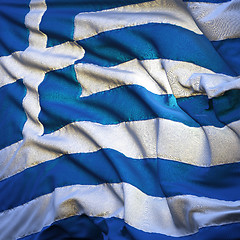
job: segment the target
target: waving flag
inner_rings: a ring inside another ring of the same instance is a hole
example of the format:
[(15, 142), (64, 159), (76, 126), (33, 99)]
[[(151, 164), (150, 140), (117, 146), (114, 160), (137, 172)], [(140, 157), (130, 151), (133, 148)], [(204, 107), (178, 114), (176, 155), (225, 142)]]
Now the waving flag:
[(107, 239), (115, 240), (126, 239), (175, 240), (204, 239), (240, 239), (240, 57), (240, 0), (234, 0), (153, 0), (0, 0), (0, 203), (0, 239), (90, 239), (94, 240)]

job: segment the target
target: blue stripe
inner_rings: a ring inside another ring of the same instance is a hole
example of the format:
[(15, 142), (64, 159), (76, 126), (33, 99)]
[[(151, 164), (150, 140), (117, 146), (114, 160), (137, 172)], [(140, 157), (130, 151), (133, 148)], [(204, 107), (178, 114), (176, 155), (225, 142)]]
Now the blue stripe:
[(14, 83), (6, 85), (0, 88), (0, 120), (1, 118), (0, 125), (1, 132), (0, 143), (0, 149), (1, 149), (22, 139), (23, 138), (22, 134), (22, 130), (27, 118), (25, 113), (22, 107), (22, 101), (26, 94), (26, 89), (24, 85), (22, 80), (19, 80)]
[(225, 125), (230, 123), (236, 121), (240, 120), (240, 90), (233, 90), (225, 92), (223, 96), (211, 99), (208, 99), (207, 96), (197, 96), (186, 98), (178, 98), (177, 101), (179, 107), (186, 113), (197, 123), (202, 126), (212, 125), (216, 127), (222, 127), (222, 124)]
[(212, 43), (214, 47), (221, 56), (225, 61), (231, 68), (236, 74), (236, 75), (240, 75), (240, 38), (236, 38), (234, 39), (228, 39), (220, 41), (213, 41)]
[(27, 240), (41, 240), (56, 239), (60, 240), (65, 239), (77, 239), (100, 240), (108, 239), (111, 240), (227, 240), (236, 240), (240, 239), (240, 224), (238, 223), (219, 226), (208, 227), (202, 228), (196, 233), (188, 236), (180, 237), (172, 237), (160, 234), (154, 233), (148, 233), (137, 229), (125, 223), (123, 219), (113, 218), (91, 217), (84, 215), (75, 216), (54, 222), (52, 225), (43, 228), (41, 232), (22, 238), (22, 239)]
[(75, 67), (71, 66), (63, 69), (47, 73), (44, 80), (39, 87), (41, 111), (39, 115), (39, 119), (44, 126), (44, 133), (50, 133), (72, 122), (79, 121), (86, 121), (97, 122), (103, 124), (115, 124), (126, 121), (132, 121), (152, 119), (158, 117), (180, 122), (192, 127), (206, 126), (210, 125), (218, 127), (222, 127), (226, 124), (240, 119), (240, 105), (239, 90), (229, 91), (223, 96), (210, 100), (205, 96), (199, 96), (180, 98), (176, 99), (173, 95), (157, 95), (150, 92), (141, 86), (133, 85), (119, 87), (111, 90), (80, 98), (82, 90), (80, 84), (76, 79), (74, 68)]
[(200, 35), (181, 27), (169, 24), (162, 24), (152, 23), (148, 24), (124, 28), (101, 33), (93, 37), (79, 41), (78, 42), (86, 51), (83, 59), (76, 62), (91, 63), (98, 65), (107, 67), (116, 65), (136, 58), (140, 60), (162, 58), (189, 62), (209, 69), (215, 72), (230, 75), (235, 75), (233, 71), (229, 68), (216, 51), (209, 40), (204, 35)]
[(40, 30), (46, 34), (47, 34), (48, 38), (47, 46), (50, 47), (60, 44), (67, 41), (73, 40), (74, 28), (74, 20), (76, 15), (82, 12), (89, 12), (100, 11), (105, 9), (109, 9), (122, 6), (139, 3), (151, 1), (152, 0), (90, 0), (67, 0), (69, 1), (63, 0), (47, 0), (46, 2), (47, 6), (47, 10), (44, 15), (40, 24)]
[(178, 195), (189, 195), (201, 196), (217, 199), (234, 201), (240, 199), (240, 163), (228, 164), (209, 167), (199, 167), (174, 161), (161, 159), (141, 159), (143, 160), (129, 158), (114, 150), (108, 149), (104, 149), (93, 153), (84, 153), (64, 155), (54, 160), (49, 161), (27, 169), (19, 173), (0, 182), (0, 203), (0, 211), (16, 207), (40, 196), (46, 194), (53, 192), (55, 188), (60, 187), (78, 184), (87, 185), (96, 185), (106, 183), (116, 183), (127, 182), (149, 195), (159, 197), (170, 197)]
[(1, 4), (0, 11), (0, 28), (1, 32), (0, 37), (0, 56), (5, 56), (10, 54), (16, 51), (21, 51), (25, 50), (28, 46), (28, 42), (29, 32), (25, 25), (25, 17), (29, 10), (29, 0), (23, 0), (19, 1), (13, 0), (2, 0), (0, 4)]

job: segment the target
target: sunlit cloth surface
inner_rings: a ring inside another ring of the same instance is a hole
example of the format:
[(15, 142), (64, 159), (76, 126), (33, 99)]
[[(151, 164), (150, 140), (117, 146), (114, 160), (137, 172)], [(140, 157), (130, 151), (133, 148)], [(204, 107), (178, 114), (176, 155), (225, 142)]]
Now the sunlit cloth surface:
[(51, 239), (134, 240), (187, 240), (240, 239), (240, 0), (154, 0), (0, 0), (0, 239), (6, 240), (15, 239)]

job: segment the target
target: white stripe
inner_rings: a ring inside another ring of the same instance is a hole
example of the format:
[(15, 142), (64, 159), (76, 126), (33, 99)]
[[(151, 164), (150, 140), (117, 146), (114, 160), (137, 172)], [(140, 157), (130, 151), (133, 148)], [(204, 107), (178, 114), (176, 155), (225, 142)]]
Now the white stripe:
[(95, 93), (112, 89), (120, 86), (136, 84), (145, 88), (153, 93), (158, 94), (173, 94), (167, 78), (165, 71), (162, 67), (160, 59), (140, 61), (135, 59), (113, 67), (103, 67), (91, 64), (84, 64), (80, 63), (75, 65), (76, 76), (82, 87), (82, 92), (81, 97), (88, 96)]
[(208, 39), (212, 41), (222, 40), (230, 38), (240, 38), (240, 23), (239, 25), (240, 17), (240, 0), (233, 0), (223, 3), (197, 3), (193, 2), (187, 3), (188, 8), (195, 20), (201, 30)]
[[(109, 68), (90, 64), (84, 64), (80, 63), (75, 65), (76, 76), (82, 87), (82, 97), (88, 96), (95, 93), (112, 89), (120, 86), (136, 84), (145, 88), (149, 91), (156, 94), (174, 94), (175, 97), (187, 97), (200, 94), (207, 94), (210, 98), (218, 96), (231, 89), (239, 89), (239, 77), (232, 77), (222, 74), (217, 74), (205, 68), (186, 62), (162, 59), (146, 60), (140, 61), (136, 59)], [(19, 53), (14, 53), (14, 57), (10, 56), (1, 59), (0, 71), (1, 77), (0, 87), (16, 81), (17, 79), (24, 78), (24, 75), (34, 74), (35, 78), (39, 74), (40, 83), (44, 76), (40, 77), (41, 74), (55, 68), (58, 69), (68, 65), (80, 57), (80, 49), (72, 43), (67, 42), (54, 48), (49, 48), (48, 51), (41, 52), (32, 50), (32, 52), (27, 54), (28, 57), (32, 55), (31, 59), (26, 58), (28, 68), (24, 68), (24, 65), (19, 64), (18, 60), (20, 57)], [(38, 62), (43, 62), (44, 71), (37, 71), (34, 66), (31, 67), (33, 61), (37, 61)], [(15, 66), (9, 69), (10, 73), (2, 69), (6, 66)], [(26, 85), (38, 82), (29, 81)], [(71, 58), (72, 52), (77, 54)], [(23, 54), (21, 54), (22, 62), (24, 59)], [(60, 66), (56, 66), (57, 61)], [(27, 52), (31, 50), (28, 48)], [(36, 85), (34, 88), (37, 89)], [(47, 61), (52, 57), (52, 59)]]
[(221, 74), (201, 74), (195, 73), (187, 80), (186, 85), (187, 85), (195, 91), (198, 92), (206, 92), (209, 98), (217, 97), (223, 94), (224, 92), (235, 89), (240, 89), (240, 76), (238, 77), (232, 77)]
[[(20, 165), (24, 164), (23, 159), (23, 155), (20, 161), (17, 160), (18, 156), (17, 158), (18, 151), (22, 148), (23, 142), (24, 141), (20, 141), (18, 142), (13, 144), (9, 146), (4, 148), (5, 149), (0, 150), (0, 175), (4, 175), (5, 177), (9, 177), (8, 174), (10, 173), (8, 169), (10, 169), (14, 170), (15, 172), (18, 171), (19, 167), (21, 170), (22, 166)], [(14, 169), (15, 167), (15, 170)]]
[(81, 63), (75, 65), (76, 76), (82, 87), (82, 93), (81, 97), (85, 97), (95, 93), (112, 89), (120, 86), (136, 84), (145, 88), (149, 91), (156, 94), (174, 94), (175, 97), (187, 97), (202, 94), (207, 94), (209, 98), (219, 96), (228, 90), (240, 88), (239, 81), (239, 77), (232, 77), (222, 74), (217, 74), (207, 69), (191, 63), (185, 62), (162, 59), (146, 60), (140, 61), (135, 59), (113, 67), (103, 67), (91, 64), (85, 64)]
[(0, 82), (0, 87), (1, 87), (8, 84), (14, 83), (16, 80), (21, 79), (23, 78), (25, 73), (25, 69), (19, 61), (19, 56), (21, 52), (16, 52), (9, 56), (6, 56), (0, 57), (0, 77), (1, 75)]
[(91, 185), (78, 185), (56, 188), (54, 192), (40, 197), (16, 208), (0, 213), (0, 239), (15, 239), (41, 231), (42, 228), (49, 225), (57, 220), (66, 218), (72, 216), (83, 214), (90, 216), (107, 218), (114, 217), (122, 219), (131, 226), (143, 231), (163, 234), (176, 237), (184, 236), (196, 233), (199, 229), (204, 227), (235, 223), (240, 221), (240, 201), (225, 201), (203, 197), (198, 197), (190, 195), (177, 196), (168, 198), (152, 197), (145, 194), (138, 189), (131, 185), (126, 183), (121, 183), (117, 184), (104, 184), (95, 186)]
[(47, 9), (47, 4), (46, 6), (45, 0), (31, 0), (30, 5), (29, 3), (30, 11), (26, 16), (25, 19), (25, 24), (26, 26), (29, 30), (29, 46), (36, 48), (46, 48), (47, 40), (47, 36), (39, 30), (39, 26), (43, 15)]
[(181, 1), (171, 0), (158, 0), (144, 3), (130, 5), (102, 11), (86, 13), (80, 13), (75, 17), (74, 28), (74, 40), (81, 40), (93, 36), (102, 32), (121, 28), (126, 27), (140, 25), (150, 23), (167, 23), (183, 27), (199, 34), (202, 34), (193, 20), (192, 17), (186, 9), (184, 5)]
[(194, 64), (186, 62), (169, 60), (162, 60), (161, 62), (164, 69), (166, 73), (170, 86), (175, 97), (187, 97), (195, 95), (206, 95), (210, 98), (216, 97), (221, 95), (225, 92), (229, 90), (236, 89), (240, 89), (239, 80), (240, 77), (232, 77), (227, 75), (216, 73), (212, 71)]
[(0, 152), (3, 171), (1, 171), (0, 179), (3, 179), (32, 166), (54, 159), (64, 154), (79, 153), (83, 152), (86, 153), (94, 152), (102, 148), (108, 148), (113, 149), (122, 153), (128, 157), (139, 159), (148, 158), (156, 158), (156, 157), (173, 160), (198, 166), (212, 166), (222, 164), (238, 162), (240, 161), (239, 135), (236, 134), (240, 126), (240, 121), (232, 123), (222, 128), (218, 128), (211, 126), (197, 127), (190, 127), (178, 122), (164, 119), (153, 119), (151, 120), (128, 122), (115, 125), (102, 125), (97, 123), (87, 122), (76, 122), (68, 125), (53, 133), (41, 136), (32, 136), (24, 142), (16, 154), (15, 158), (11, 159), (11, 164), (7, 162), (8, 155)]
[(0, 87), (1, 87), (7, 84), (12, 83), (19, 79), (30, 77), (36, 82), (39, 74), (44, 74), (50, 71), (61, 69), (68, 66), (72, 65), (76, 60), (81, 59), (84, 55), (84, 51), (82, 47), (73, 42), (67, 42), (60, 45), (53, 47), (44, 49), (29, 47), (25, 51), (21, 52), (16, 52), (9, 56), (4, 57), (0, 58), (0, 72), (1, 76), (0, 83)]

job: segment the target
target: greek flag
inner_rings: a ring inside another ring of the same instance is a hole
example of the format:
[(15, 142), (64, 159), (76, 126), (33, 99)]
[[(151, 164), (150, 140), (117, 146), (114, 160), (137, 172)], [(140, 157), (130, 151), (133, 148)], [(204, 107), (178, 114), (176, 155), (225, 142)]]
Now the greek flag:
[(240, 0), (17, 0), (0, 0), (0, 240), (22, 239), (26, 240), (79, 239), (102, 240), (240, 240)]

